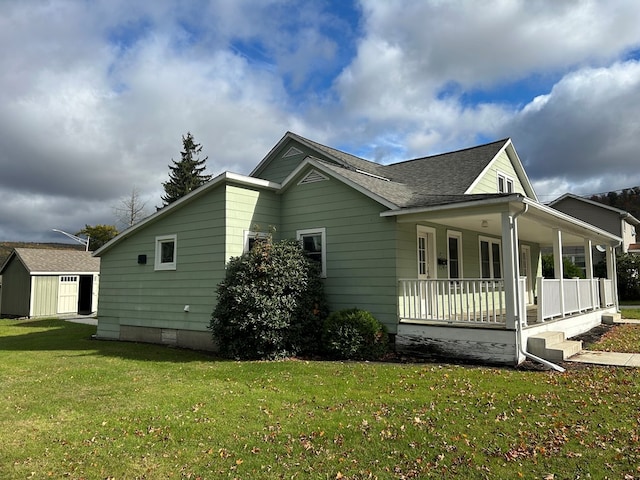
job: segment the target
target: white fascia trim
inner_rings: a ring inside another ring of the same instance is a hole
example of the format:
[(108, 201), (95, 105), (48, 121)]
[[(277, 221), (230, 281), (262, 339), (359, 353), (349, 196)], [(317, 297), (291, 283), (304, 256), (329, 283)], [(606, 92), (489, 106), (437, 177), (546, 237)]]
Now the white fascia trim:
[(231, 182), (247, 186), (271, 189), (278, 191), (281, 187), (279, 184), (265, 180), (229, 172), (223, 172), (204, 185), (191, 192), (183, 197), (158, 211), (131, 227), (122, 232), (93, 253), (92, 256), (99, 256), (117, 243), (132, 235), (137, 230), (150, 223), (154, 222), (159, 218), (168, 214), (175, 209), (189, 202), (213, 188), (219, 185), (227, 182)]
[(527, 195), (531, 195), (534, 200), (538, 201), (537, 195), (528, 177), (520, 159), (516, 151), (510, 137), (496, 154), (490, 162), (489, 161), (483, 170), (476, 178), (465, 192), (465, 194), (470, 194), (480, 181), (494, 164), (501, 153), (505, 152), (510, 160), (518, 178), (521, 182)]
[(30, 272), (30, 276), (62, 276), (81, 275), (85, 276), (92, 275), (99, 275), (99, 271), (81, 272), (76, 271), (70, 272), (54, 272), (56, 271), (48, 272), (43, 272), (40, 271), (36, 272)]
[(235, 183), (239, 183), (243, 185), (250, 186), (265, 188), (274, 190), (278, 190), (281, 188), (281, 184), (274, 182), (258, 178), (252, 177), (247, 176), (230, 172), (224, 172), (222, 175), (224, 180), (231, 181)]
[(327, 168), (320, 162), (311, 157), (308, 156), (283, 180), (280, 191), (277, 193), (282, 193), (292, 183), (296, 176), (298, 176), (302, 170), (309, 166), (311, 166), (321, 171), (325, 174), (347, 185), (357, 191), (381, 204), (386, 207), (394, 211), (398, 211), (399, 207), (385, 199), (350, 180)]
[(384, 217), (399, 216), (420, 213), (426, 213), (447, 210), (452, 210), (474, 206), (485, 206), (499, 204), (507, 204), (516, 201), (520, 202), (525, 198), (520, 194), (515, 194), (508, 196), (502, 196), (498, 198), (492, 198), (481, 200), (472, 200), (464, 202), (450, 203), (440, 205), (423, 207), (416, 207), (391, 211), (381, 212), (380, 216)]

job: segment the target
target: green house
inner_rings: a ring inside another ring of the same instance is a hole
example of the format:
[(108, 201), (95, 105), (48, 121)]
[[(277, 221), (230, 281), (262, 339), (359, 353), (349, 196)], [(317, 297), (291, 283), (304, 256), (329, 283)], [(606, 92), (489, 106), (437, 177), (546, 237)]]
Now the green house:
[[(102, 258), (98, 338), (153, 342), (200, 349), (216, 348), (207, 328), (215, 302), (215, 287), (224, 278), (227, 261), (249, 249), (253, 239), (275, 227), (275, 239), (298, 239), (311, 256), (320, 262), (331, 310), (355, 307), (366, 309), (387, 326), (398, 350), (516, 365), (531, 355), (528, 339), (553, 332), (570, 338), (600, 323), (602, 315), (617, 313), (614, 252), (621, 238), (539, 203), (510, 138), (454, 152), (386, 165), (377, 164), (287, 132), (248, 176), (225, 173), (117, 236), (94, 254)], [(556, 262), (556, 279), (541, 279), (540, 248), (548, 246), (560, 253), (565, 246), (582, 246), (589, 263), (591, 244), (607, 249), (608, 279), (562, 279), (562, 262)]]

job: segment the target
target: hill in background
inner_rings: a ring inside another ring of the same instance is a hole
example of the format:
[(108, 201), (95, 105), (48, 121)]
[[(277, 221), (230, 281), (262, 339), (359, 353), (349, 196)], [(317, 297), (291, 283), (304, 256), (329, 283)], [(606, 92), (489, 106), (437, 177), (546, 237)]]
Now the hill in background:
[(606, 193), (593, 195), (588, 199), (623, 210), (640, 219), (640, 186), (617, 191), (613, 191)]

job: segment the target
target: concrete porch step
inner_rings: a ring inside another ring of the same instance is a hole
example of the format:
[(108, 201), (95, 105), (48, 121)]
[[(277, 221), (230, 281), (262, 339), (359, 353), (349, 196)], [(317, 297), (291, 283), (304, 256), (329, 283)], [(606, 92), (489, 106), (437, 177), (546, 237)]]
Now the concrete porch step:
[(554, 362), (561, 362), (578, 353), (582, 350), (582, 342), (578, 341), (566, 340), (563, 332), (547, 331), (528, 338), (527, 345), (528, 352), (544, 359)]

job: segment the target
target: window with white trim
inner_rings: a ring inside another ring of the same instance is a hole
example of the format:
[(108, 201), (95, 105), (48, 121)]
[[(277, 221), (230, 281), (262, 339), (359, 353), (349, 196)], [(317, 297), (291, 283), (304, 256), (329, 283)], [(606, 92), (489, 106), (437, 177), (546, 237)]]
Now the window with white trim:
[(510, 193), (514, 192), (514, 179), (502, 173), (498, 172), (497, 177), (497, 185), (499, 193)]
[(177, 235), (172, 235), (158, 236), (155, 240), (155, 270), (176, 270), (177, 254)]
[(249, 252), (252, 249), (256, 242), (264, 241), (268, 239), (269, 234), (264, 232), (248, 231), (244, 231), (244, 240), (243, 253)]
[(502, 278), (501, 255), (501, 244), (499, 240), (484, 237), (480, 237), (479, 241), (480, 259), (480, 273), (481, 278)]
[(326, 277), (326, 228), (319, 228), (315, 229), (297, 230), (297, 239), (301, 244), (303, 250), (310, 259), (319, 263), (321, 267), (321, 273), (322, 277)]
[(447, 231), (448, 266), (449, 274), (449, 278), (462, 278), (462, 233), (455, 231)]

